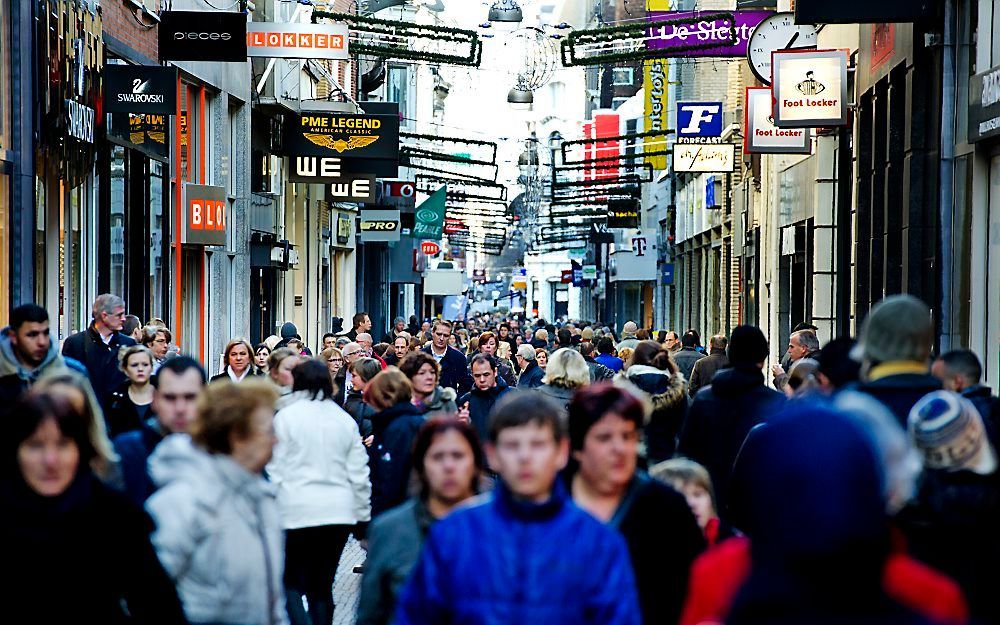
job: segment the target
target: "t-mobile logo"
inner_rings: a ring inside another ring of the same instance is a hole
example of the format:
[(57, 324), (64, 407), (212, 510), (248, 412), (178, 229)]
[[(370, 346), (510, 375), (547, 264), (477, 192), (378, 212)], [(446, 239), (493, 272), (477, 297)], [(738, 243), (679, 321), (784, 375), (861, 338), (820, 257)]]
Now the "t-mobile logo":
[(677, 122), (679, 136), (706, 137), (716, 137), (721, 135), (722, 127), (721, 103), (713, 102), (704, 103), (680, 102), (678, 106)]

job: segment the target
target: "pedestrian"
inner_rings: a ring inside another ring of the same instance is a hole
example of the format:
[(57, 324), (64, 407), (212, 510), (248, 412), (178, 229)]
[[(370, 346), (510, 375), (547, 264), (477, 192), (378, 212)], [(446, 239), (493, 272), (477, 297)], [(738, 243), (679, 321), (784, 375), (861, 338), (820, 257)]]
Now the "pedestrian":
[(591, 383), (610, 380), (614, 377), (614, 372), (605, 366), (597, 362), (594, 358), (596, 351), (596, 346), (593, 342), (585, 341), (579, 344), (579, 352), (586, 362), (590, 373)]
[[(486, 449), (490, 466), (497, 470), (501, 478), (492, 492), (476, 503), (451, 512), (432, 527), (415, 568), (400, 597), (395, 619), (398, 625), (518, 623), (571, 623), (583, 625), (638, 625), (641, 621), (634, 577), (623, 537), (574, 505), (557, 475), (566, 465), (569, 455), (564, 423), (557, 405), (539, 393), (514, 392), (498, 406), (491, 418)], [(485, 561), (502, 565), (484, 567)]]
[(139, 429), (147, 418), (156, 415), (152, 412), (153, 388), (150, 382), (152, 375), (154, 360), (152, 352), (142, 345), (133, 345), (119, 351), (119, 367), (127, 376), (128, 380), (111, 394), (108, 411), (104, 415), (109, 432), (109, 436), (113, 438), (125, 432)]
[(682, 345), (678, 334), (672, 330), (666, 332), (664, 344), (672, 353), (675, 353), (681, 349)]
[(371, 332), (372, 322), (367, 312), (357, 312), (352, 318), (352, 329), (343, 335), (348, 337), (351, 342), (356, 342), (358, 334)]
[(623, 367), (624, 363), (622, 359), (614, 355), (615, 349), (613, 340), (609, 336), (604, 336), (597, 342), (597, 350), (599, 354), (595, 359), (596, 362), (606, 367), (617, 374)]
[(0, 533), (4, 538), (4, 562), (10, 573), (1, 593), (6, 621), (13, 623), (63, 624), (72, 622), (186, 624), (176, 590), (157, 558), (149, 539), (149, 519), (121, 494), (104, 485), (91, 471), (90, 461), (99, 455), (86, 417), (74, 408), (68, 398), (34, 389), (15, 402), (6, 423), (3, 443), (4, 469), (0, 478)]
[(732, 526), (720, 520), (715, 502), (714, 491), (708, 471), (702, 466), (685, 458), (673, 458), (658, 463), (650, 467), (650, 476), (670, 486), (683, 495), (701, 530), (708, 546), (712, 547), (724, 540), (738, 535)]
[(325, 362), (334, 387), (335, 393), (339, 387), (336, 384), (335, 380), (337, 379), (339, 373), (344, 366), (344, 358), (341, 350), (335, 347), (330, 347), (325, 349), (321, 353), (320, 358)]
[(753, 326), (738, 326), (732, 330), (727, 353), (731, 368), (717, 372), (710, 386), (699, 391), (690, 406), (679, 436), (677, 453), (698, 463), (708, 470), (715, 488), (718, 511), (723, 519), (727, 518), (727, 496), (731, 469), (746, 436), (753, 427), (778, 413), (783, 404), (783, 396), (775, 390), (767, 388), (762, 370), (768, 356), (768, 342), (759, 329)]
[(447, 345), (452, 332), (452, 324), (446, 320), (435, 320), (432, 332), (432, 343), (422, 350), (434, 357), (441, 366), (441, 377), (440, 384), (445, 387), (454, 389), (460, 396), (472, 387), (472, 378), (466, 358), (456, 349)]
[(590, 371), (581, 355), (575, 350), (571, 348), (560, 348), (553, 353), (546, 369), (541, 385), (536, 389), (541, 393), (551, 398), (565, 410), (573, 396), (576, 390), (590, 383)]
[(255, 374), (259, 376), (265, 376), (268, 372), (267, 362), (272, 350), (264, 342), (257, 345), (254, 354), (255, 354), (254, 358)]
[(485, 462), (475, 430), (469, 424), (450, 417), (435, 417), (427, 421), (418, 432), (414, 444), (413, 458), (414, 472), (420, 481), (420, 492), (405, 503), (381, 516), (371, 524), (368, 533), (368, 554), (361, 586), (356, 625), (388, 625), (395, 610), (397, 598), (419, 557), (425, 538), (432, 525), (477, 493)]
[(476, 430), (481, 440), (485, 440), (488, 433), (489, 416), (494, 406), (500, 398), (510, 390), (505, 381), (498, 376), (496, 361), (490, 355), (481, 353), (474, 356), (470, 367), (474, 382), (472, 390), (460, 397), (457, 403), (459, 410), (459, 417), (472, 423)]
[(165, 327), (149, 325), (140, 328), (138, 343), (147, 348), (152, 352), (154, 360), (153, 371), (153, 375), (157, 372), (159, 368), (170, 356), (170, 343), (172, 339), (171, 332)]
[(299, 344), (293, 348), (298, 352), (305, 351), (304, 355), (312, 356), (311, 352), (302, 342), (302, 338), (299, 334), (296, 325), (291, 322), (285, 322), (281, 327), (279, 332), (281, 340), (275, 345), (275, 349), (283, 347), (289, 347), (292, 341), (295, 341)]
[(125, 494), (141, 508), (154, 490), (148, 471), (148, 460), (156, 447), (166, 436), (179, 433), (187, 433), (196, 418), (196, 403), (198, 396), (205, 384), (205, 373), (201, 366), (190, 357), (180, 356), (168, 360), (152, 380), (153, 392), (151, 415), (146, 418), (140, 429), (124, 433), (114, 439), (113, 446), (119, 458)]
[(125, 315), (125, 305), (123, 299), (113, 294), (102, 294), (95, 299), (92, 309), (92, 323), (87, 329), (72, 335), (65, 340), (62, 349), (63, 356), (71, 358), (84, 364), (88, 373), (88, 378), (100, 405), (106, 407), (111, 393), (126, 381), (126, 376), (117, 366), (119, 348), (137, 344), (133, 339), (121, 333)]
[(408, 491), (412, 466), (412, 446), (417, 432), (426, 419), (412, 401), (412, 387), (407, 376), (395, 367), (379, 372), (366, 387), (365, 399), (377, 412), (372, 418), (374, 442), (372, 448), (372, 519), (405, 501), (409, 495)]
[(405, 331), (400, 333), (393, 339), (391, 351), (387, 353), (384, 359), (387, 365), (398, 366), (401, 361), (410, 351), (409, 347), (411, 336)]
[(652, 479), (637, 469), (638, 449), (644, 417), (643, 404), (627, 391), (606, 382), (578, 390), (568, 406), (571, 461), (564, 474), (575, 503), (623, 535), (627, 543), (635, 576), (644, 623), (676, 623), (681, 611), (687, 587), (689, 569), (695, 557), (703, 550), (705, 543), (695, 518), (685, 499), (672, 488)]
[[(488, 331), (483, 333), (479, 336), (478, 349), (478, 353), (487, 354), (496, 360), (498, 374), (508, 386), (512, 387), (516, 385), (516, 379), (512, 368), (509, 364), (502, 361), (497, 357), (498, 341), (496, 335)], [(471, 365), (471, 356), (469, 359)]]
[[(252, 379), (255, 375), (251, 361), (251, 354), (253, 350), (249, 342), (242, 338), (233, 338), (226, 346), (223, 353), (221, 372), (210, 379), (210, 384), (220, 380), (230, 381), (234, 383), (242, 383), (248, 376)], [(295, 351), (286, 347), (290, 351)]]
[(51, 339), (48, 314), (45, 309), (35, 304), (24, 304), (15, 308), (11, 313), (10, 325), (0, 332), (0, 420), (4, 419), (18, 398), (36, 382), (42, 375), (61, 373), (67, 371), (67, 367), (55, 344)]
[(856, 343), (851, 337), (838, 337), (825, 344), (815, 358), (818, 363), (818, 367), (814, 374), (819, 385), (820, 392), (826, 395), (832, 395), (839, 391), (852, 386), (857, 386), (859, 382), (860, 363), (851, 357), (851, 353)]
[(697, 350), (699, 339), (698, 334), (692, 331), (684, 332), (681, 338), (681, 348), (672, 354), (673, 359), (684, 378), (685, 381), (690, 380), (696, 362), (707, 356)]
[(820, 392), (821, 387), (816, 375), (820, 363), (812, 358), (803, 358), (793, 362), (786, 376), (783, 388), (785, 396), (789, 399), (801, 399)]
[(540, 367), (537, 360), (537, 351), (529, 345), (523, 344), (517, 350), (516, 357), (521, 372), (518, 381), (518, 387), (524, 389), (533, 389), (539, 387), (545, 374), (545, 370)]
[(711, 336), (709, 343), (710, 349), (709, 355), (695, 361), (688, 382), (688, 393), (692, 398), (700, 388), (709, 385), (717, 372), (730, 366), (726, 353), (728, 341), (724, 334)]
[[(371, 485), (369, 479), (368, 455), (360, 439), (355, 421), (333, 402), (333, 386), (325, 363), (311, 358), (293, 369), (293, 390), (290, 402), (274, 415), (274, 428), (277, 441), (272, 458), (267, 465), (268, 476), (277, 489), (277, 501), (285, 534), (285, 557), (284, 580), (288, 615), (292, 625), (331, 625), (335, 610), (332, 588), (342, 552), (351, 533), (364, 537), (363, 527), (370, 519)], [(303, 604), (303, 596), (308, 604), (308, 613)]]
[(382, 341), (389, 344), (393, 344), (396, 338), (401, 335), (406, 334), (408, 338), (410, 336), (406, 328), (406, 322), (403, 317), (398, 316), (394, 319), (392, 328), (384, 337)]
[(355, 340), (361, 347), (364, 358), (365, 357), (377, 359), (384, 370), (387, 365), (382, 357), (376, 353), (374, 349), (372, 336), (369, 333), (366, 332), (358, 334)]
[(549, 356), (549, 351), (545, 348), (535, 348), (536, 362), (541, 369), (545, 371), (547, 367)]
[[(990, 421), (997, 410), (998, 400), (994, 397), (990, 388), (982, 384), (982, 363), (973, 351), (965, 349), (955, 349), (941, 354), (933, 363), (931, 369), (932, 375), (941, 380), (944, 390), (956, 392), (970, 401), (976, 408), (989, 428), (994, 429), (995, 424)], [(996, 433), (992, 436), (997, 439)]]
[(428, 418), (444, 415), (453, 416), (457, 413), (456, 394), (453, 389), (441, 387), (439, 383), (440, 377), (440, 365), (433, 357), (423, 352), (413, 352), (402, 359), (399, 365), (400, 370), (409, 378), (412, 386), (412, 403)]
[(511, 349), (509, 343), (505, 342), (500, 342), (497, 346), (497, 351), (496, 356), (499, 363), (511, 370), (514, 384), (512, 386), (517, 386), (519, 368), (516, 363), (511, 358)]
[(190, 434), (173, 434), (158, 445), (149, 461), (149, 472), (158, 489), (145, 504), (157, 527), (152, 539), (161, 563), (175, 582), (188, 620), (192, 623), (287, 623), (281, 568), (284, 557), (281, 521), (273, 484), (264, 479), (262, 472), (271, 458), (275, 440), (273, 418), (277, 393), (273, 385), (256, 379), (237, 384), (225, 380), (206, 386), (198, 401), (197, 416)]
[(268, 358), (268, 379), (275, 386), (280, 397), (290, 394), (293, 382), (292, 371), (299, 363), (303, 358), (292, 349), (287, 347), (282, 347), (274, 350)]
[(934, 325), (927, 305), (911, 295), (902, 294), (887, 297), (874, 306), (864, 320), (858, 342), (851, 355), (861, 363), (862, 382), (859, 390), (879, 400), (892, 411), (900, 425), (905, 429), (910, 411), (919, 399), (931, 392), (942, 388), (941, 381), (929, 374), (929, 362), (935, 339)]
[(335, 401), (342, 407), (351, 388), (352, 378), (349, 372), (349, 366), (364, 356), (364, 352), (361, 346), (357, 343), (349, 342), (342, 349), (344, 362), (334, 379), (336, 395)]
[(328, 332), (323, 335), (321, 342), (321, 349), (318, 351), (322, 351), (336, 346), (337, 335), (333, 332)]
[(547, 349), (549, 346), (549, 332), (544, 328), (538, 328), (534, 334), (534, 338), (531, 339), (531, 345), (536, 348)]
[(128, 314), (125, 317), (121, 333), (128, 336), (138, 343), (141, 341), (142, 333), (142, 324), (140, 318), (135, 315)]
[(814, 330), (803, 329), (792, 333), (789, 339), (787, 350), (788, 361), (786, 365), (777, 364), (772, 366), (771, 371), (774, 381), (774, 387), (780, 391), (784, 391), (788, 379), (790, 368), (795, 363), (805, 358), (814, 358), (821, 346)]
[(639, 341), (636, 337), (638, 326), (634, 321), (628, 321), (622, 326), (621, 338), (618, 343), (617, 348), (619, 351), (626, 348), (633, 350)]
[(687, 386), (684, 378), (668, 349), (651, 340), (646, 340), (638, 342), (626, 370), (619, 374), (620, 379), (628, 381), (641, 396), (648, 401), (652, 408), (648, 424), (645, 429), (645, 440), (646, 456), (650, 465), (672, 458), (676, 449), (676, 440), (687, 414), (688, 404)]
[(367, 440), (372, 434), (372, 420), (377, 410), (365, 402), (364, 394), (370, 381), (383, 370), (379, 362), (371, 358), (360, 358), (348, 366), (348, 375), (351, 380), (351, 387), (346, 396), (343, 408), (355, 421), (362, 440)]

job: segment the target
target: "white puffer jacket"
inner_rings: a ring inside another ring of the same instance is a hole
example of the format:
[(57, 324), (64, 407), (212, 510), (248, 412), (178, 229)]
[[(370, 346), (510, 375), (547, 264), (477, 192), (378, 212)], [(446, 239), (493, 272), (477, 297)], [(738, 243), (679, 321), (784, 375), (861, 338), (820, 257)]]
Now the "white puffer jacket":
[(149, 460), (150, 475), (159, 489), (145, 504), (157, 527), (151, 539), (162, 564), (175, 583), (187, 617), (192, 622), (238, 623), (252, 625), (285, 625), (287, 621), (282, 581), (284, 555), (283, 538), (274, 486), (258, 475), (250, 473), (227, 455), (209, 453), (194, 445), (186, 434), (173, 434), (159, 444)]

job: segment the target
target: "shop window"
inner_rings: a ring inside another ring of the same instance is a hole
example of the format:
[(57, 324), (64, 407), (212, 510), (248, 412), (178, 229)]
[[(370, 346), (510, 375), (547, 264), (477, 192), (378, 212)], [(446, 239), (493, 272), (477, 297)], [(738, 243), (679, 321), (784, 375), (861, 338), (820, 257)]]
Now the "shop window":
[(404, 129), (412, 126), (412, 120), (415, 116), (412, 97), (410, 97), (410, 67), (406, 65), (389, 65), (386, 83), (386, 102), (397, 102), (402, 116), (401, 125)]
[(631, 86), (634, 81), (634, 68), (628, 67), (615, 67), (613, 70), (613, 86)]

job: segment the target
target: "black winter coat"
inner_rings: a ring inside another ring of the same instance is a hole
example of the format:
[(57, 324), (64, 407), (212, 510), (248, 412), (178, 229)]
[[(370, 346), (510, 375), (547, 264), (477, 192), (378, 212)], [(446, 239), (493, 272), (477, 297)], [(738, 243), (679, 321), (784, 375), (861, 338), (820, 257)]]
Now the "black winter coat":
[(905, 373), (883, 377), (876, 380), (862, 383), (857, 390), (870, 395), (885, 405), (894, 415), (904, 430), (907, 428), (909, 412), (916, 403), (925, 395), (931, 392), (942, 388), (941, 381), (929, 374)]
[(474, 388), (459, 399), (457, 403), (459, 410), (467, 401), (469, 405), (469, 413), (472, 424), (476, 429), (481, 441), (488, 441), (488, 420), (490, 412), (498, 400), (511, 389), (502, 378), (497, 377), (496, 386), (484, 391)]
[(685, 381), (690, 380), (695, 363), (707, 356), (693, 348), (685, 347), (671, 355), (683, 376)]
[(343, 409), (354, 419), (358, 426), (361, 437), (366, 438), (371, 435), (373, 430), (372, 419), (376, 412), (373, 408), (364, 402), (362, 393), (353, 390), (348, 393), (343, 405)]
[(148, 473), (148, 460), (155, 448), (165, 437), (155, 417), (150, 417), (140, 429), (124, 433), (113, 440), (114, 448), (120, 459), (120, 467), (125, 487), (125, 493), (138, 507), (142, 507), (147, 499), (156, 490)]
[(412, 467), (412, 449), (414, 440), (425, 419), (418, 408), (408, 401), (393, 406), (372, 416), (372, 422), (374, 439), (371, 456), (372, 512), (373, 517), (402, 503), (408, 498), (408, 489)]
[(186, 623), (181, 604), (171, 581), (158, 560), (149, 538), (153, 525), (148, 516), (124, 497), (103, 485), (87, 471), (80, 473), (64, 494), (51, 498), (39, 497), (17, 477), (0, 484), (0, 534), (4, 542), (4, 562), (10, 575), (0, 591), (4, 606), (4, 622), (60, 625), (79, 622), (119, 625), (131, 623), (157, 625)]
[(89, 380), (102, 409), (107, 410), (111, 393), (124, 383), (128, 379), (118, 366), (118, 352), (121, 347), (127, 347), (137, 344), (132, 338), (120, 333), (114, 333), (106, 345), (92, 325), (85, 330), (72, 335), (65, 340), (62, 350), (62, 354), (83, 363), (87, 369)]
[(109, 404), (105, 414), (106, 425), (109, 431), (109, 437), (113, 438), (121, 434), (141, 428), (146, 418), (155, 416), (150, 405), (144, 414), (140, 414), (139, 409), (128, 394), (129, 382), (125, 383), (113, 392), (109, 399)]
[[(454, 389), (458, 395), (465, 393), (472, 387), (472, 379), (465, 356), (459, 351), (449, 346), (443, 358), (439, 361), (441, 366), (441, 374), (439, 380), (439, 385), (445, 387)], [(428, 345), (423, 351), (433, 356), (432, 346)]]
[(688, 408), (687, 386), (684, 379), (680, 373), (673, 374), (647, 365), (633, 365), (621, 375), (648, 395), (653, 407), (649, 423), (645, 428), (646, 454), (650, 465), (669, 459), (673, 456), (676, 449), (676, 440), (687, 414)]
[(518, 380), (518, 386), (523, 389), (530, 389), (537, 388), (542, 385), (542, 379), (546, 372), (539, 366), (536, 361), (531, 360), (522, 372)]
[(715, 492), (717, 509), (721, 517), (726, 517), (726, 499), (733, 464), (747, 435), (752, 428), (778, 413), (784, 404), (784, 396), (765, 386), (763, 373), (755, 368), (736, 367), (720, 371), (716, 374), (711, 385), (700, 390), (691, 404), (681, 430), (677, 452), (705, 466), (711, 476)]

